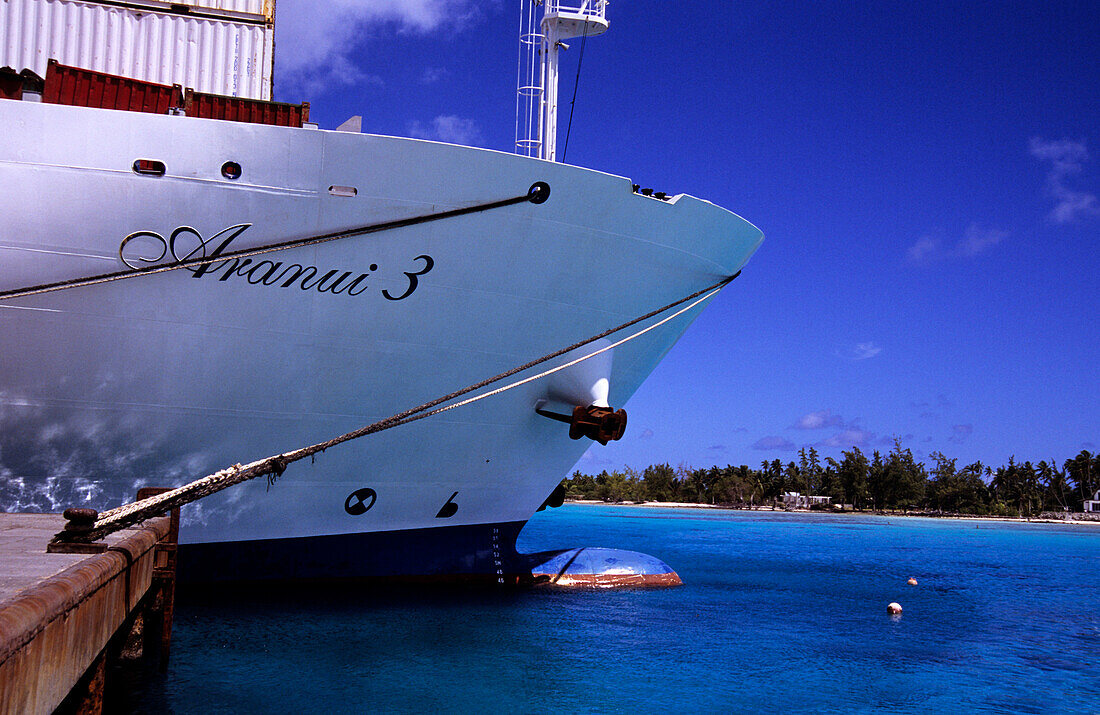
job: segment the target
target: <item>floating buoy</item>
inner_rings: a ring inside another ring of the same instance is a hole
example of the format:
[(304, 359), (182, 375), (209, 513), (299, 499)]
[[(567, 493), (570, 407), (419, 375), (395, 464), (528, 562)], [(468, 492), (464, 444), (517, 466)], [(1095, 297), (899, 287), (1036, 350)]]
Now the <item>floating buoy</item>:
[(914, 586), (918, 584), (917, 580), (913, 577), (910, 577), (907, 582), (909, 586)]
[(902, 609), (901, 605), (895, 602), (891, 602), (887, 607), (887, 612), (891, 615), (898, 615), (902, 613)]

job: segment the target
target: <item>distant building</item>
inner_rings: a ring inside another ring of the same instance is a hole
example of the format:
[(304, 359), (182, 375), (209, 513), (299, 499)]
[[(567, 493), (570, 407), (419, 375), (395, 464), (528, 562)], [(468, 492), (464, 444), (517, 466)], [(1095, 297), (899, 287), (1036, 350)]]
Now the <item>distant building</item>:
[(1083, 512), (1100, 512), (1100, 490), (1097, 490), (1093, 495), (1093, 500), (1085, 500), (1083, 503)]
[[(813, 505), (818, 504), (828, 505), (833, 497), (821, 496), (803, 495), (797, 492), (785, 492), (782, 496), (782, 502), (784, 507), (795, 508), (808, 508)], [(1100, 511), (1100, 507), (1096, 510)]]

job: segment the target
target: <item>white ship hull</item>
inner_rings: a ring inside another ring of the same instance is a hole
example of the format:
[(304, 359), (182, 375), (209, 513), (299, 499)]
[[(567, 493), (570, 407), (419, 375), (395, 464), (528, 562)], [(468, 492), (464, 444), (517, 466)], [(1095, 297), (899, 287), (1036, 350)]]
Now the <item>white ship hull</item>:
[[(683, 195), (666, 202), (635, 194), (625, 178), (492, 151), (397, 138), (0, 100), (0, 290), (125, 269), (119, 244), (139, 231), (122, 253), (135, 266), (177, 241), (162, 261), (231, 239), (231, 250), (521, 196), (538, 180), (551, 186), (550, 200), (504, 208), (210, 266), (202, 275), (184, 269), (0, 302), (0, 508), (56, 510), (70, 506), (111, 507), (130, 500), (139, 486), (176, 486), (225, 466), (312, 444), (402, 411), (627, 321), (738, 272), (762, 240), (761, 231), (723, 208)], [(183, 543), (224, 545), (223, 554), (273, 554), (267, 574), (345, 575), (352, 561), (357, 575), (492, 569), (494, 527), (509, 555), (517, 532), (591, 443), (569, 439), (566, 426), (534, 413), (541, 399), (560, 411), (597, 400), (605, 377), (610, 405), (622, 406), (686, 328), (701, 307), (589, 362), (472, 405), (336, 447), (310, 463), (293, 464), (276, 484), (247, 483), (183, 508)], [(164, 162), (165, 176), (141, 176), (130, 168), (137, 158)], [(352, 492), (374, 490), (369, 510), (356, 514)], [(231, 181), (219, 171), (227, 160), (241, 164), (243, 176)], [(329, 187), (354, 187), (355, 196), (333, 195)]]

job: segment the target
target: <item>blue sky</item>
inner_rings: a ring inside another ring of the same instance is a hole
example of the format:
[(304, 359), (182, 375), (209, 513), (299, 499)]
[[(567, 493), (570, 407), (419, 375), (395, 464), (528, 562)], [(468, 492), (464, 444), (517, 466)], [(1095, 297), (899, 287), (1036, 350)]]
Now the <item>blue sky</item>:
[[(707, 466), (791, 459), (804, 444), (834, 457), (850, 446), (886, 450), (895, 435), (922, 458), (937, 449), (965, 463), (1063, 459), (1100, 444), (1100, 288), (1100, 2), (693, 2), (619, 0), (609, 5), (610, 32), (586, 42), (567, 159), (673, 193), (690, 193), (731, 209), (761, 227), (768, 238), (737, 281), (712, 303), (627, 406), (631, 425), (623, 441), (590, 449), (578, 467), (586, 471), (663, 462)], [(432, 138), (508, 150), (513, 142), (518, 6), (513, 2), (401, 0), (279, 0), (276, 32), (276, 98), (312, 102), (311, 116), (327, 129), (361, 113), (365, 132)], [(571, 98), (580, 47), (576, 40), (563, 59), (562, 100)]]

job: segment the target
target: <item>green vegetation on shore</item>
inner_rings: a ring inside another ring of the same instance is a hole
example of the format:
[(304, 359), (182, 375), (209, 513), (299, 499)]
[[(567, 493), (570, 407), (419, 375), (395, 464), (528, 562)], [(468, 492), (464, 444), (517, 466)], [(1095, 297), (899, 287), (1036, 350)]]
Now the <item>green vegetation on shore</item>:
[(834, 504), (850, 504), (856, 510), (900, 510), (997, 516), (1034, 516), (1044, 512), (1081, 511), (1082, 505), (1100, 486), (1100, 455), (1083, 451), (1058, 467), (1055, 460), (1018, 463), (1013, 459), (995, 469), (978, 461), (958, 469), (957, 461), (935, 451), (930, 456), (930, 466), (915, 460), (910, 450), (896, 441), (892, 450), (884, 455), (875, 450), (869, 458), (856, 447), (844, 452), (841, 462), (827, 456), (823, 462), (814, 447), (800, 449), (798, 462), (764, 461), (758, 470), (745, 465), (707, 468), (672, 467), (667, 464), (652, 465), (639, 472), (632, 469), (589, 475), (577, 471), (563, 482), (567, 498), (609, 501), (653, 501), (712, 504), (746, 507), (779, 503), (784, 492), (830, 496)]

